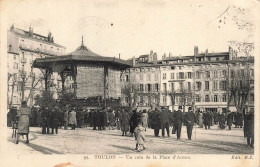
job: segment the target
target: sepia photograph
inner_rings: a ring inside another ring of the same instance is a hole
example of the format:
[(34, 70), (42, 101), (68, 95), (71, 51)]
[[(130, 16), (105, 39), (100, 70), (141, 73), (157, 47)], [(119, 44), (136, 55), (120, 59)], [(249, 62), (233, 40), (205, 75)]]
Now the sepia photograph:
[(99, 0), (95, 1), (49, 0), (16, 0), (10, 1), (4, 0), (0, 2), (1, 12), (1, 127), (0, 162), (1, 166), (45, 166), (62, 167), (95, 166), (133, 166), (177, 166), (182, 164), (186, 166), (199, 166), (203, 163), (207, 166), (218, 166), (223, 163), (228, 166), (259, 166), (259, 82), (259, 45), (260, 1), (238, 1), (218, 1), (192, 0), (182, 1), (153, 0), (133, 1)]

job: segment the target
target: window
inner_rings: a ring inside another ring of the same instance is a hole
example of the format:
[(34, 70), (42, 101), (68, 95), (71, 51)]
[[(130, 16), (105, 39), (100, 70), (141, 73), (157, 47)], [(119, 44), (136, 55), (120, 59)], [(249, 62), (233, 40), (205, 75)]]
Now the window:
[(210, 102), (210, 100), (209, 95), (206, 95), (205, 98), (205, 102)]
[(218, 81), (213, 81), (213, 89), (216, 90), (218, 89)]
[(143, 104), (144, 100), (143, 101), (143, 96), (140, 96), (140, 103)]
[(166, 73), (163, 73), (163, 78), (165, 81), (166, 77)]
[(250, 94), (250, 99), (253, 103), (254, 101), (254, 94)]
[(188, 72), (188, 78), (191, 78), (191, 72)]
[(128, 97), (125, 97), (125, 103), (128, 104), (129, 102), (129, 101)]
[(205, 81), (205, 90), (209, 90), (209, 81)]
[(184, 72), (179, 72), (179, 79), (184, 79)]
[(221, 81), (220, 89), (222, 90), (226, 90), (227, 88), (227, 82), (225, 81)]
[(206, 78), (210, 78), (210, 71), (206, 71)]
[(201, 90), (201, 82), (196, 82), (196, 90), (199, 91)]
[(252, 69), (250, 69), (250, 76), (254, 77), (254, 70)]
[(9, 52), (13, 51), (12, 50), (12, 45), (9, 45)]
[(155, 84), (155, 91), (159, 91), (159, 84)]
[(222, 102), (226, 102), (227, 101), (226, 96), (227, 95), (223, 95), (222, 98)]
[(155, 81), (158, 81), (158, 74), (155, 74)]
[(219, 58), (216, 58), (216, 61), (219, 61)]
[(165, 83), (163, 83), (163, 91), (166, 92), (167, 90), (167, 84)]
[(235, 74), (234, 70), (231, 70), (231, 77), (234, 78)]
[(217, 78), (218, 76), (218, 71), (214, 71), (214, 78)]
[(171, 73), (171, 79), (174, 79), (174, 73)]
[(140, 74), (140, 81), (143, 81), (143, 74)]
[(196, 95), (195, 98), (196, 103), (197, 102), (201, 102), (201, 98), (200, 95)]
[(171, 83), (171, 92), (174, 92), (175, 88), (174, 87), (174, 83)]
[(151, 81), (151, 74), (147, 74), (147, 81)]
[(214, 95), (214, 102), (218, 102), (218, 96), (216, 95)]
[(147, 89), (149, 93), (151, 90), (151, 84), (147, 84)]
[(241, 76), (245, 76), (245, 70), (243, 69), (241, 69)]
[(181, 82), (180, 81), (179, 86), (179, 87), (182, 92), (183, 88), (183, 83)]
[(166, 96), (163, 96), (163, 103), (166, 103), (167, 99), (166, 100)]
[(196, 71), (195, 76), (197, 78), (201, 78), (201, 73), (198, 71)]
[(139, 89), (139, 91), (144, 91), (143, 86), (143, 84), (140, 84)]
[(226, 70), (222, 70), (222, 76), (225, 77), (226, 77), (227, 71)]
[(125, 81), (128, 81), (129, 80), (129, 76), (127, 75), (125, 75)]
[(188, 91), (191, 91), (191, 82), (188, 82)]
[(14, 62), (13, 67), (14, 69), (18, 69), (18, 63), (16, 62)]

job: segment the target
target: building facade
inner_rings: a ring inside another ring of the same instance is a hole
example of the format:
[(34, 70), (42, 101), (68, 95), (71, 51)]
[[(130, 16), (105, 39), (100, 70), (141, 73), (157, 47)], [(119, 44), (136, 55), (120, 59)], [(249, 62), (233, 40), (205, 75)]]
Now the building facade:
[[(32, 28), (29, 28), (29, 31), (21, 30), (23, 29), (15, 28), (13, 24), (10, 29), (7, 33), (7, 52), (8, 84), (8, 107), (14, 106), (19, 107), (22, 101), (27, 101), (28, 105), (32, 107), (34, 98), (38, 93), (39, 95), (43, 89), (44, 91), (44, 80), (43, 71), (36, 69), (31, 68), (33, 63), (36, 58), (45, 57), (50, 57), (57, 56), (61, 55), (65, 53), (66, 49), (65, 47), (55, 43), (52, 34), (50, 33), (46, 36), (34, 33)], [(57, 84), (58, 82), (53, 76), (52, 79), (52, 84)]]
[[(197, 45), (194, 48), (194, 55), (190, 56), (172, 56), (172, 54), (162, 56), (162, 60), (156, 60), (158, 61), (149, 64), (139, 60), (145, 56), (142, 56), (138, 59), (133, 60), (134, 64), (133, 68), (129, 69), (127, 74), (129, 78), (141, 78), (141, 80), (131, 79), (126, 82), (131, 85), (139, 85), (139, 91), (142, 90), (146, 91), (143, 85), (151, 83), (142, 78), (149, 76), (149, 69), (157, 69), (156, 72), (152, 72), (152, 75), (159, 75), (159, 80), (157, 82), (159, 86), (157, 93), (159, 96), (157, 106), (168, 106), (170, 110), (177, 110), (178, 106), (183, 106), (185, 112), (190, 105), (196, 110), (218, 112), (224, 112), (227, 108), (232, 111), (238, 110), (232, 97), (231, 82), (233, 82), (231, 77), (233, 72), (240, 73), (248, 73), (249, 77), (245, 80), (249, 80), (252, 89), (253, 88), (254, 80), (254, 57), (237, 57), (236, 51), (231, 48), (229, 48), (228, 52), (210, 53), (209, 54), (207, 49), (204, 53), (199, 53)], [(250, 89), (248, 101), (246, 105), (252, 109), (254, 105), (254, 90)], [(137, 99), (143, 99), (144, 95), (137, 94)], [(124, 101), (123, 105), (131, 105), (125, 101)], [(141, 105), (150, 106), (149, 102)], [(137, 106), (142, 104), (137, 103)]]

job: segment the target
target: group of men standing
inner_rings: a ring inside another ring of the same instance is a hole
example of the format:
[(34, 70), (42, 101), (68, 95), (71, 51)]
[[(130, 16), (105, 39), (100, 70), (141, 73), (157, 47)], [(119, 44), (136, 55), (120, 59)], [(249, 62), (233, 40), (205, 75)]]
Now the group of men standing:
[(161, 128), (162, 133), (162, 137), (165, 137), (165, 130), (166, 128), (167, 136), (170, 137), (170, 133), (169, 129), (171, 125), (172, 127), (172, 134), (178, 133), (177, 134), (177, 139), (180, 139), (181, 135), (181, 133), (182, 125), (185, 124), (187, 128), (187, 135), (189, 140), (191, 140), (192, 133), (193, 127), (196, 122), (196, 117), (191, 107), (188, 108), (188, 112), (184, 114), (182, 110), (182, 106), (179, 106), (178, 110), (176, 111), (170, 112), (167, 108), (163, 107), (162, 107), (161, 111), (157, 108), (149, 113), (149, 117), (150, 127), (155, 130), (154, 131), (154, 136), (159, 137), (159, 132)]

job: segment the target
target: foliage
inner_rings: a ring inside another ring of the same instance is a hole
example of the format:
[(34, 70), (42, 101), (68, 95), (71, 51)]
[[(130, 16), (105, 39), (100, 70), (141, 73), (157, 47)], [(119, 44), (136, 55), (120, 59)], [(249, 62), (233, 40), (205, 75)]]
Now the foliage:
[(79, 106), (77, 103), (77, 102), (76, 98), (77, 100), (75, 93), (71, 92), (66, 92), (64, 91), (59, 97), (59, 103), (61, 108), (66, 107), (64, 106), (68, 105), (72, 107)]
[(41, 96), (39, 95), (38, 94), (35, 98), (35, 105), (39, 105), (41, 107), (47, 107), (51, 108), (55, 106), (56, 101), (53, 97), (53, 92), (49, 91), (43, 91)]
[(242, 112), (245, 108), (249, 100), (249, 96), (252, 91), (253, 91), (254, 87), (252, 83), (253, 79), (250, 75), (250, 70), (248, 66), (246, 66), (245, 69), (239, 69), (241, 68), (233, 69), (231, 71), (232, 75), (230, 76), (227, 89), (229, 96), (228, 103), (228, 107), (231, 101), (233, 101), (235, 106), (236, 106), (237, 110), (238, 111)]

